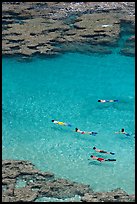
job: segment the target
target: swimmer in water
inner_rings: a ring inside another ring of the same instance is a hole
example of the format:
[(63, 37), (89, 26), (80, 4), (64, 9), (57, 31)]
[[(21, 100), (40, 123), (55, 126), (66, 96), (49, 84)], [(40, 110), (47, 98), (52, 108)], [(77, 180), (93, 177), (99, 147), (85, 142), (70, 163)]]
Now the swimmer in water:
[(75, 132), (77, 132), (82, 134), (86, 134), (93, 135), (98, 133), (96, 132), (91, 132), (81, 131), (80, 129), (76, 128), (75, 127)]
[(63, 122), (52, 120), (53, 123), (56, 124), (63, 126), (70, 126), (71, 128), (71, 124)]
[(118, 102), (118, 100), (99, 100), (97, 101), (103, 103), (108, 102)]
[(109, 152), (102, 150), (98, 149), (95, 147), (92, 148), (97, 152), (102, 153), (110, 154), (114, 155), (116, 153), (110, 152)]
[(99, 162), (110, 161), (116, 161), (116, 159), (106, 159), (99, 157), (98, 157), (91, 155), (90, 157), (94, 160), (101, 161)]
[(128, 136), (131, 134), (125, 132), (124, 128), (123, 128), (119, 131), (114, 133), (117, 134), (124, 134)]

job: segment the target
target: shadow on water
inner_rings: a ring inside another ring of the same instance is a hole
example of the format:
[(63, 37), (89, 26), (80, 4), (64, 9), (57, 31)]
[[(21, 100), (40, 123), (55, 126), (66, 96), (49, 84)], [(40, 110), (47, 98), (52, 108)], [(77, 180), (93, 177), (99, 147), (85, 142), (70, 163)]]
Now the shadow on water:
[(65, 127), (52, 127), (50, 128), (56, 131), (63, 132), (65, 132), (63, 133), (70, 132), (68, 133), (73, 132), (71, 129), (65, 129)]
[(89, 165), (92, 165), (101, 166), (103, 162), (102, 163), (97, 161), (91, 161), (90, 160)]
[(98, 157), (103, 157), (104, 159), (108, 159), (111, 155), (112, 154), (99, 153), (95, 153), (94, 151), (93, 155), (96, 155)]
[(108, 166), (109, 167), (111, 163), (111, 166), (113, 162), (106, 162), (108, 161), (104, 162), (95, 161), (91, 161), (87, 164), (89, 165), (102, 166), (103, 165), (104, 167), (104, 164), (106, 168)]

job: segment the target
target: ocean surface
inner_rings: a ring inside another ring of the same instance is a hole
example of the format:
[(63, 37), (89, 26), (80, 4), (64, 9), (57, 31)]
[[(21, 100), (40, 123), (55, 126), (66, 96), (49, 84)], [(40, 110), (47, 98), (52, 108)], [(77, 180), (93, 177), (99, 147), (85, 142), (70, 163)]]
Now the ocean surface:
[[(90, 184), (94, 191), (110, 191), (116, 188), (121, 188), (130, 194), (135, 193), (135, 61), (134, 57), (130, 57), (121, 55), (114, 51), (113, 54), (106, 55), (92, 54), (66, 53), (54, 58), (40, 58), (36, 57), (30, 62), (20, 61), (16, 58), (3, 57), (2, 64), (2, 159), (30, 160), (39, 170), (53, 172), (58, 177), (69, 179), (81, 183)], [(90, 159), (90, 154), (105, 158), (117, 159), (115, 162), (100, 162)], [(82, 135), (74, 131), (76, 127), (85, 131), (96, 131), (98, 135)], [(51, 123), (52, 119), (69, 123), (73, 126), (70, 127), (61, 126)], [(113, 155), (96, 153), (93, 149), (94, 146), (100, 149), (116, 153)], [(120, 102), (110, 103), (97, 103), (98, 99), (118, 99)], [(131, 135), (114, 134), (122, 128)]]

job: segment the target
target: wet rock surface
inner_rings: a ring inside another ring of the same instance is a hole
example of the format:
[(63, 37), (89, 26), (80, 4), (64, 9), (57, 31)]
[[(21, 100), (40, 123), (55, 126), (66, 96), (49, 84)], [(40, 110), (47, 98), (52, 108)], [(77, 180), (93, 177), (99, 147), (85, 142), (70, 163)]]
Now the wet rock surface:
[(135, 202), (135, 195), (128, 195), (126, 192), (119, 188), (116, 189), (110, 192), (101, 192), (95, 193), (89, 194), (91, 193), (86, 193), (81, 199), (82, 202)]
[[(2, 55), (20, 55), (26, 57), (31, 57), (35, 55), (53, 56), (57, 56), (62, 53), (69, 51), (90, 52), (95, 52), (99, 53), (110, 54), (111, 52), (110, 46), (118, 46), (118, 42), (121, 32), (121, 25), (126, 23), (130, 29), (131, 36), (135, 34), (135, 2), (2, 2)], [(120, 54), (134, 56), (134, 46), (128, 44), (128, 46), (121, 48)]]
[(36, 168), (32, 163), (28, 161), (18, 160), (3, 160), (2, 163), (2, 202), (34, 202), (38, 199), (44, 197), (56, 199), (70, 199), (70, 202), (74, 202), (75, 200), (72, 201), (71, 198), (76, 196), (80, 196), (80, 200), (75, 202), (131, 202), (135, 202), (135, 195), (129, 195), (121, 189), (116, 189), (110, 192), (94, 192), (90, 186), (88, 185), (81, 184), (64, 179), (56, 178), (54, 174), (49, 172), (42, 172)]

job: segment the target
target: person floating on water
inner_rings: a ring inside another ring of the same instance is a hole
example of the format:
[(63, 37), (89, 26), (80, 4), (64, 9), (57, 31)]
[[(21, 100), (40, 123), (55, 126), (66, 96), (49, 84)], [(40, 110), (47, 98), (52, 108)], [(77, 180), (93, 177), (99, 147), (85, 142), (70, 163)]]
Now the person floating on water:
[(81, 131), (80, 129), (76, 128), (75, 127), (75, 132), (78, 132), (82, 134), (86, 134), (93, 135), (97, 134), (97, 132), (91, 132)]
[(99, 100), (97, 101), (103, 103), (108, 102), (118, 102), (118, 100)]
[(99, 162), (108, 161), (116, 161), (116, 159), (106, 159), (98, 157), (91, 155), (90, 157), (94, 160), (101, 161)]
[(67, 126), (71, 127), (72, 125), (68, 123), (58, 121), (52, 120), (51, 121), (55, 124), (62, 125), (63, 126)]
[(102, 150), (98, 149), (95, 147), (92, 148), (97, 152), (102, 153), (110, 154), (114, 155), (116, 153), (110, 152), (109, 152)]
[(128, 136), (131, 134), (125, 132), (124, 128), (123, 128), (119, 131), (114, 133), (119, 134), (124, 134)]

